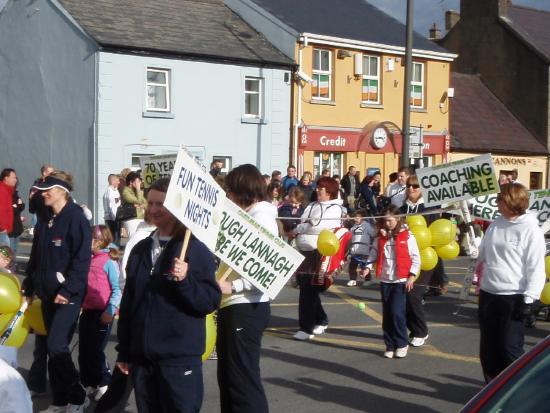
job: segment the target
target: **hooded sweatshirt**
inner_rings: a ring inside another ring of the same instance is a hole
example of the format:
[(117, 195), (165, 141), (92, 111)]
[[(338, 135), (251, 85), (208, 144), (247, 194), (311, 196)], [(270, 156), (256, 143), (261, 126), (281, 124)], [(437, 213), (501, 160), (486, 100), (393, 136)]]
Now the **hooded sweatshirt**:
[[(243, 278), (237, 272), (232, 271), (226, 280), (233, 282), (234, 293), (230, 295), (224, 295), (221, 303), (220, 308), (235, 304), (266, 302), (270, 301), (268, 295), (263, 293), (255, 287), (247, 280)], [(248, 212), (255, 220), (275, 236), (278, 236), (278, 230), (277, 221), (278, 211), (276, 206), (266, 201), (262, 201), (253, 206)], [(228, 265), (222, 263), (217, 274), (223, 274)]]
[(483, 264), (483, 274), (480, 287), (484, 291), (492, 294), (503, 295), (523, 294), (526, 302), (532, 302), (539, 298), (545, 282), (545, 240), (535, 215), (528, 212), (513, 220), (509, 220), (501, 215), (489, 227), (482, 241), (479, 252), (478, 264)]
[(313, 202), (307, 206), (301, 218), (302, 223), (298, 225), (294, 231), (298, 235), (296, 239), (296, 244), (299, 251), (312, 251), (317, 249), (317, 239), (322, 230), (327, 229), (333, 229), (341, 226), (341, 222), (340, 218), (344, 215), (345, 211), (342, 205), (342, 199), (336, 199), (332, 200), (319, 202)]

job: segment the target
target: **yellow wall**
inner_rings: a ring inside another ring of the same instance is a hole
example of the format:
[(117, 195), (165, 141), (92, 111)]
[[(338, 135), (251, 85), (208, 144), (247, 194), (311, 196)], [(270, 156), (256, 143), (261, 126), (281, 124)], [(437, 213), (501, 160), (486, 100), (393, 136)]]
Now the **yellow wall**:
[[(511, 155), (491, 154), (494, 165), (498, 176), (500, 171), (509, 171), (514, 169), (518, 169), (518, 180), (529, 189), (530, 181), (530, 173), (535, 172), (542, 173), (542, 188), (534, 188), (537, 189), (541, 189), (546, 187), (547, 177), (548, 161), (546, 157), (542, 156), (525, 156)], [(450, 153), (448, 157), (449, 161), (455, 161), (481, 155), (477, 153), (460, 153)]]
[[(331, 104), (321, 104), (311, 100), (311, 84), (305, 84), (302, 99), (302, 118), (306, 125), (315, 125), (349, 127), (361, 128), (370, 121), (378, 121), (389, 120), (401, 127), (402, 121), (403, 86), (404, 82), (404, 56), (382, 55), (380, 72), (381, 76), (381, 108), (361, 107), (361, 89), (362, 81), (354, 77), (354, 54), (360, 52), (351, 50), (352, 56), (341, 59), (337, 58), (337, 49), (321, 47), (332, 51), (332, 89)], [(444, 101), (444, 107), (440, 109), (440, 103), (449, 85), (449, 76), (450, 62), (425, 61), (425, 111), (411, 113), (411, 125), (424, 125), (426, 131), (441, 131), (448, 128), (447, 100)], [(311, 77), (312, 71), (312, 61), (314, 45), (310, 45), (302, 49), (302, 71)], [(394, 71), (387, 71), (387, 58), (398, 58), (401, 62), (395, 62)], [(420, 58), (412, 60), (420, 62)]]

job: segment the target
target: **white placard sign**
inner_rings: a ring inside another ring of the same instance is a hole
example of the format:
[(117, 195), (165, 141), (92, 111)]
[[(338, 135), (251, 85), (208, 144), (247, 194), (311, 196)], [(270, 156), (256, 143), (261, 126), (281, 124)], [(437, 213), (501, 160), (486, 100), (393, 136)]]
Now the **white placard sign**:
[(167, 209), (173, 214), (200, 240), (211, 250), (215, 249), (218, 236), (220, 222), (226, 199), (225, 193), (208, 172), (198, 165), (184, 149), (180, 149), (178, 153), (164, 204)]
[(446, 203), (469, 199), (475, 197), (499, 192), (499, 186), (494, 166), (492, 162), (490, 153), (479, 156), (449, 163), (439, 165), (428, 168), (421, 168), (416, 171), (421, 188), (425, 204), (427, 207), (439, 205)]
[[(488, 221), (492, 221), (501, 215), (499, 214), (495, 194), (478, 197), (471, 200), (472, 214), (473, 217)], [(539, 223), (540, 226), (548, 219), (550, 218), (550, 189), (544, 189), (540, 190), (533, 190), (529, 191), (530, 200), (529, 201), (529, 210), (536, 212)]]
[(142, 173), (144, 188), (149, 188), (153, 182), (161, 178), (170, 178), (175, 164), (177, 154), (169, 154), (167, 155), (156, 155), (148, 157), (140, 157), (140, 164)]
[(301, 254), (279, 237), (271, 233), (256, 221), (247, 213), (227, 198), (221, 219), (217, 245), (214, 252), (216, 256), (272, 299), (274, 299), (300, 265), (304, 258)]

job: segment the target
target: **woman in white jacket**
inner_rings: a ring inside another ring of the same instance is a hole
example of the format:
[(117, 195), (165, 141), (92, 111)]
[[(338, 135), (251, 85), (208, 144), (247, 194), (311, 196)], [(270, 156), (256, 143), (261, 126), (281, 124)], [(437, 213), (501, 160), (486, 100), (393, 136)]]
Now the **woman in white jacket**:
[(346, 211), (342, 206), (342, 200), (338, 199), (339, 185), (332, 177), (321, 177), (316, 185), (317, 201), (308, 205), (301, 217), (301, 223), (293, 231), (291, 235), (296, 235), (296, 247), (305, 258), (298, 270), (297, 279), (300, 288), (299, 303), (299, 330), (293, 337), (298, 340), (308, 340), (313, 338), (315, 334), (323, 334), (328, 325), (328, 318), (322, 306), (319, 294), (324, 288), (312, 284), (312, 276), (318, 272), (321, 257), (317, 249), (317, 239), (322, 230), (341, 227), (341, 218)]
[[(220, 395), (221, 413), (235, 412), (244, 413), (268, 413), (268, 404), (260, 375), (260, 357), (262, 336), (270, 318), (270, 298), (237, 273), (232, 272), (226, 281), (218, 280), (223, 296), (217, 320), (217, 340), (216, 347), (218, 358), (218, 367), (217, 372)], [(249, 163), (233, 169), (226, 177), (224, 181), (228, 197), (274, 235), (278, 236), (277, 216), (278, 212), (276, 206), (265, 200), (267, 195), (265, 181), (258, 169)]]
[(529, 203), (529, 193), (522, 184), (503, 184), (497, 197), (497, 206), (501, 215), (489, 227), (480, 246), (478, 265), (482, 272), (479, 303), (480, 343), (480, 359), (486, 381), (490, 381), (523, 353), (524, 337), (524, 319), (531, 314), (531, 304), (539, 298), (545, 282), (545, 241), (536, 216), (527, 211)]

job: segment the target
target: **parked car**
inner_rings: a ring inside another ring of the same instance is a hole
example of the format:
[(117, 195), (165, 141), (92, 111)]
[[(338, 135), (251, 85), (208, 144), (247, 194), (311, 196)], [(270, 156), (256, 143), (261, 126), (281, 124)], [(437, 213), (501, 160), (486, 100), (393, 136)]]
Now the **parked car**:
[(506, 369), (487, 385), (463, 407), (460, 413), (499, 413), (546, 412), (550, 411), (550, 336), (548, 336)]

